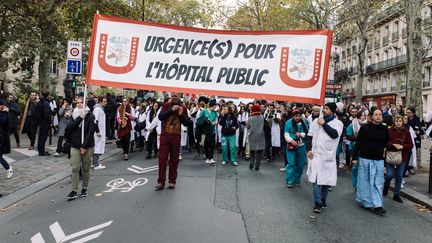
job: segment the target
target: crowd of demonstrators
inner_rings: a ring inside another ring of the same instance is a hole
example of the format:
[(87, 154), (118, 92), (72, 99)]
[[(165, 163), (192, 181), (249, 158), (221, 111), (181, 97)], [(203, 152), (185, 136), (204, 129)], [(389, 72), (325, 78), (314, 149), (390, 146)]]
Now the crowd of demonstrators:
[[(91, 94), (86, 98), (87, 102), (83, 104), (83, 97), (76, 96), (72, 99), (51, 99), (48, 92), (44, 92), (40, 98), (37, 92), (32, 92), (25, 106), (20, 107), (11, 95), (0, 101), (0, 140), (0, 162), (7, 171), (7, 178), (12, 177), (12, 169), (2, 156), (10, 151), (10, 135), (14, 134), (17, 146), (20, 147), (19, 134), (19, 119), (30, 140), (29, 149), (34, 149), (38, 129), (38, 152), (40, 156), (50, 155), (44, 150), (48, 132), (53, 124), (58, 130), (58, 141), (55, 156), (69, 155), (72, 169), (72, 191), (67, 198), (74, 199), (78, 196), (78, 179), (82, 173), (83, 182), (81, 196), (87, 196), (90, 168), (97, 170), (106, 168), (100, 161), (100, 156), (105, 153), (106, 140), (116, 139), (124, 160), (129, 160), (129, 153), (142, 152), (142, 159), (159, 158), (159, 175), (156, 185), (156, 190), (163, 190), (167, 181), (169, 189), (175, 188), (177, 183), (177, 169), (184, 152), (188, 151), (204, 164), (211, 165), (217, 164), (238, 166), (244, 161), (249, 161), (249, 170), (260, 171), (261, 161), (281, 163), (280, 171), (285, 173), (285, 184), (290, 188), (301, 186), (302, 176), (307, 162), (307, 178), (313, 185), (314, 204), (313, 211), (319, 213), (326, 207), (328, 191), (336, 184), (338, 166), (342, 173), (351, 173), (352, 183), (356, 194), (355, 199), (360, 205), (380, 213), (385, 213), (382, 197), (388, 194), (390, 182), (395, 177), (394, 201), (401, 202), (400, 192), (403, 187), (403, 177), (415, 175), (422, 136), (425, 132), (414, 108), (392, 105), (382, 110), (363, 104), (328, 103), (322, 107), (303, 104), (257, 100), (247, 103), (235, 103), (229, 100), (211, 98), (202, 96), (196, 99), (180, 97), (176, 92), (163, 100), (134, 98), (109, 94), (96, 98)], [(82, 141), (82, 125), (86, 131)], [(215, 156), (219, 150), (223, 156)], [(168, 180), (165, 176), (168, 169)]]

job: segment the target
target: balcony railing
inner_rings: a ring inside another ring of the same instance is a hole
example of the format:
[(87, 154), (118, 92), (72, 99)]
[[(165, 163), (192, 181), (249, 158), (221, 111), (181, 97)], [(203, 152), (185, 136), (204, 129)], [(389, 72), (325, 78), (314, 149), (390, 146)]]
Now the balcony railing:
[(377, 94), (378, 93), (378, 89), (376, 88), (377, 89), (373, 89), (373, 94)]
[(391, 88), (391, 92), (397, 91), (397, 87), (393, 86)]
[(399, 39), (399, 32), (397, 31), (398, 32), (393, 32), (392, 35), (392, 42), (397, 42)]
[(384, 70), (402, 65), (405, 65), (407, 61), (407, 57), (406, 54), (404, 54), (396, 57), (370, 65), (366, 67), (366, 74), (368, 74)]
[(401, 90), (406, 90), (406, 84), (402, 84), (404, 85), (401, 85)]
[(403, 5), (398, 2), (389, 7), (375, 17), (373, 23), (374, 21), (374, 25), (379, 25), (383, 23), (387, 22), (396, 18), (400, 16), (404, 9), (403, 10)]
[(430, 86), (430, 81), (423, 81), (422, 84), (423, 88), (431, 87)]
[(381, 89), (382, 93), (383, 93), (387, 92), (387, 88), (383, 88)]
[(402, 31), (402, 38), (406, 38), (407, 36), (407, 28), (403, 28)]
[(365, 93), (367, 95), (371, 94), (370, 93), (370, 90), (366, 90)]
[(389, 43), (389, 36), (387, 36), (383, 38), (383, 46), (387, 46)]

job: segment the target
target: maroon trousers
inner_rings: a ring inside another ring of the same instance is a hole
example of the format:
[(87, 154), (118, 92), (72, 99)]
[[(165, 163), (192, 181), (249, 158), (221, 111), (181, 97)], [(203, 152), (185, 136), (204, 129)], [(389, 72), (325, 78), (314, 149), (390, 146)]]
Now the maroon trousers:
[(165, 184), (166, 178), (166, 173), (167, 163), (169, 166), (169, 174), (168, 183), (176, 183), (177, 174), (177, 170), (179, 162), (180, 145), (181, 139), (181, 134), (162, 134), (160, 138), (159, 160), (159, 177), (157, 181), (159, 183)]

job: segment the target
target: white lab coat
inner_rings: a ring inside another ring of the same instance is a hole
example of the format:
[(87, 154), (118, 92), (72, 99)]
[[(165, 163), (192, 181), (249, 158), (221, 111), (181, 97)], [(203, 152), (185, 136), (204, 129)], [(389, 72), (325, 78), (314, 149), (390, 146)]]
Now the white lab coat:
[[(158, 150), (160, 147), (160, 143), (161, 125), (162, 127), (161, 122), (158, 117), (160, 113), (161, 109), (160, 107), (156, 114), (156, 115), (151, 123), (149, 120), (149, 116), (146, 118), (148, 122), (147, 121), (146, 125), (147, 123), (146, 128), (149, 132), (152, 129), (156, 128), (157, 136), (157, 144)], [(148, 142), (148, 135), (151, 133), (147, 133), (146, 141), (147, 140)]]
[[(280, 147), (281, 145), (281, 131), (279, 123), (277, 123), (273, 120), (272, 119), (271, 130), (271, 141), (272, 147)], [(277, 112), (275, 114), (275, 118), (281, 119), (281, 113)]]
[(308, 135), (313, 137), (312, 142), (312, 147), (313, 159), (308, 160), (308, 166), (307, 170), (308, 180), (313, 183), (317, 183), (319, 185), (324, 185), (335, 186), (337, 181), (337, 176), (336, 153), (338, 145), (343, 129), (343, 123), (335, 118), (335, 119), (329, 122), (329, 126), (335, 129), (338, 134), (338, 138), (333, 139), (325, 132), (324, 128), (317, 123), (318, 119), (315, 119), (312, 123)]
[(412, 141), (414, 145), (412, 149), (412, 152), (411, 157), (409, 162), (409, 166), (416, 167), (417, 167), (417, 156), (416, 152), (415, 142), (414, 140), (417, 136), (414, 130), (411, 126), (409, 126), (410, 136), (411, 134)]
[(100, 105), (95, 105), (93, 112), (93, 114), (95, 117), (95, 122), (97, 122), (97, 125), (99, 129), (99, 131), (101, 135), (100, 137), (97, 136), (95, 132), (94, 137), (95, 142), (94, 153), (97, 154), (104, 154), (105, 150), (106, 134), (106, 117), (105, 113)]
[[(249, 113), (245, 112), (241, 113), (243, 114), (239, 114), (238, 118), (239, 126), (241, 126), (240, 123), (242, 122), (246, 122), (246, 124), (247, 124), (249, 116)], [(247, 126), (244, 127), (244, 131), (242, 147), (244, 147), (246, 143), (246, 140), (248, 132)], [(238, 137), (237, 139), (237, 147), (238, 145)], [(238, 129), (237, 128), (238, 134), (240, 129)]]

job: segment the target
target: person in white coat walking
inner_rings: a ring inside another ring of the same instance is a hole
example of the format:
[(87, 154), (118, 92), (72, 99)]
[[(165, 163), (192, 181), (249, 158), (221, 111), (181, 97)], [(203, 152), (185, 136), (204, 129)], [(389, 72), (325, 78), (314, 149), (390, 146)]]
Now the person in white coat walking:
[(105, 153), (106, 131), (106, 116), (104, 110), (103, 110), (107, 103), (107, 99), (104, 97), (99, 97), (98, 102), (94, 107), (93, 113), (95, 117), (95, 123), (97, 124), (96, 131), (94, 135), (95, 145), (94, 149), (93, 162), (94, 170), (104, 169), (107, 167), (105, 166), (104, 166), (99, 163), (99, 156)]
[(336, 107), (336, 103), (327, 103), (323, 109), (324, 117), (322, 118), (315, 119), (312, 123), (308, 134), (309, 140), (307, 151), (308, 151), (308, 167), (307, 171), (308, 179), (313, 185), (313, 192), (315, 204), (313, 211), (315, 213), (320, 213), (322, 208), (327, 208), (326, 199), (328, 191), (330, 186), (335, 186), (337, 181), (337, 177), (336, 154), (340, 136), (341, 136), (343, 129), (343, 123), (335, 118)]

